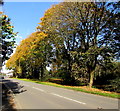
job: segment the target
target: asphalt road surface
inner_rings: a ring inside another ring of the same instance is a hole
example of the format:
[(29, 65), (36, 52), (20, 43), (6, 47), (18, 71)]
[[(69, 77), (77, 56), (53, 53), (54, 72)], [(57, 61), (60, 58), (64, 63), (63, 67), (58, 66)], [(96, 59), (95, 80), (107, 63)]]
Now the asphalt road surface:
[(31, 82), (24, 81), (15, 79), (8, 79), (3, 81), (7, 84), (12, 90), (14, 97), (15, 102), (17, 109), (102, 109), (118, 109), (118, 99), (114, 99), (112, 98), (106, 97), (90, 94), (89, 94), (82, 92), (75, 91), (67, 89), (50, 86), (39, 84)]

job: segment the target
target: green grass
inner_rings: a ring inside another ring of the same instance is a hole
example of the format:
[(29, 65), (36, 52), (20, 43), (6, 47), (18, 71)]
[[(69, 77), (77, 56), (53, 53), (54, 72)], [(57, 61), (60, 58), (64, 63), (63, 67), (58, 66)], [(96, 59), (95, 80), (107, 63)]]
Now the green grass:
[(87, 89), (87, 86), (84, 90), (84, 87), (81, 86), (81, 87), (70, 86), (62, 85), (54, 83), (48, 82), (42, 82), (38, 80), (32, 79), (24, 79), (18, 78), (14, 78), (12, 79), (17, 79), (25, 81), (32, 82), (45, 85), (53, 86), (63, 88), (69, 89), (77, 91), (85, 92), (86, 93), (95, 94), (108, 97), (116, 98), (120, 98), (120, 93), (111, 92), (99, 90), (96, 89), (98, 88), (91, 88), (94, 90), (92, 90), (88, 87)]

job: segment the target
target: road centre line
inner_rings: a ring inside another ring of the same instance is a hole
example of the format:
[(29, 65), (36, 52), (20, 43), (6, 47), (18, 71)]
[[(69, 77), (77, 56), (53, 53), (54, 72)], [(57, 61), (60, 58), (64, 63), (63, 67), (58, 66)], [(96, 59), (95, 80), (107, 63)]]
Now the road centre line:
[(43, 92), (45, 92), (45, 91), (39, 88), (33, 87), (31, 88), (33, 88)]
[[(82, 102), (69, 98), (59, 95), (54, 93), (49, 93), (51, 94), (62, 98), (76, 102), (80, 104), (86, 105), (85, 104), (87, 103)], [(43, 92), (45, 92), (45, 91), (39, 88), (33, 87), (31, 88), (33, 88)]]
[(69, 98), (63, 96), (53, 93), (51, 93), (51, 94), (62, 98), (76, 102), (80, 104), (84, 104), (85, 105), (87, 103), (82, 102)]

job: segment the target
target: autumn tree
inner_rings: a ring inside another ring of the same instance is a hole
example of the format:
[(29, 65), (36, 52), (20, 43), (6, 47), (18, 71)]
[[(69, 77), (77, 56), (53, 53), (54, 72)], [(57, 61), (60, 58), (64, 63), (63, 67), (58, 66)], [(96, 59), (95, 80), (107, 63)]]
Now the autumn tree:
[(31, 53), (30, 57), (33, 57), (33, 59), (31, 58), (34, 63), (35, 67), (34, 66), (34, 71), (38, 70), (39, 71), (39, 75), (40, 76), (36, 77), (42, 80), (44, 78), (45, 74), (44, 71), (45, 73), (46, 67), (47, 66), (49, 65), (50, 58), (52, 53), (51, 52), (52, 49), (50, 45), (49, 40), (47, 36), (47, 35), (42, 32), (37, 32), (36, 34), (36, 38), (34, 42), (33, 43), (32, 47), (31, 48)]
[(11, 68), (15, 71), (16, 75), (16, 76), (24, 78), (31, 78), (40, 79), (42, 80), (44, 78), (45, 74), (46, 67), (48, 64), (50, 56), (51, 50), (50, 45), (49, 47), (49, 42), (47, 38), (47, 35), (42, 32), (35, 32), (33, 33), (25, 39), (21, 41), (20, 45), (16, 48), (16, 51), (12, 57), (8, 60), (6, 64), (7, 68), (11, 69)]
[(57, 49), (60, 53), (60, 49), (65, 49), (65, 54), (67, 60), (67, 64), (66, 68), (67, 68), (69, 73), (68, 73), (71, 78), (72, 74), (72, 70), (74, 70), (75, 66), (79, 68), (83, 68), (87, 69), (87, 72), (89, 76), (89, 86), (92, 87), (93, 83), (94, 75), (96, 67), (97, 64), (101, 65), (102, 64), (101, 60), (107, 63), (111, 62), (116, 55), (114, 54), (117, 54), (119, 48), (118, 27), (119, 20), (117, 19), (119, 18), (118, 13), (118, 7), (116, 7), (116, 4), (118, 5), (118, 3), (96, 3), (91, 2), (87, 3), (79, 2), (74, 2), (70, 3), (68, 2), (64, 2), (53, 6), (45, 12), (44, 17), (40, 19), (42, 21), (38, 27), (39, 30), (41, 30), (48, 35), (51, 39), (54, 45), (53, 45), (55, 49)]

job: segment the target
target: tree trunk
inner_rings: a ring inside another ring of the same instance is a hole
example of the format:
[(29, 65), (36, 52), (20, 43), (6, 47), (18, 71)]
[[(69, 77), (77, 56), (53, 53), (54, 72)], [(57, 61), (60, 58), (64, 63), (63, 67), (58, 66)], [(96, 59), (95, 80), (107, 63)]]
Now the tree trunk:
[(41, 65), (41, 78), (40, 78), (42, 82), (43, 78), (44, 72), (44, 67), (45, 66)]
[(90, 73), (90, 77), (89, 86), (91, 89), (93, 85), (94, 75), (94, 71), (93, 69)]
[(94, 79), (94, 73), (96, 68), (97, 60), (97, 55), (95, 55), (94, 59), (93, 63), (92, 61), (93, 66), (91, 65), (93, 67), (88, 67), (88, 72), (90, 76), (89, 79), (89, 87), (92, 88)]

